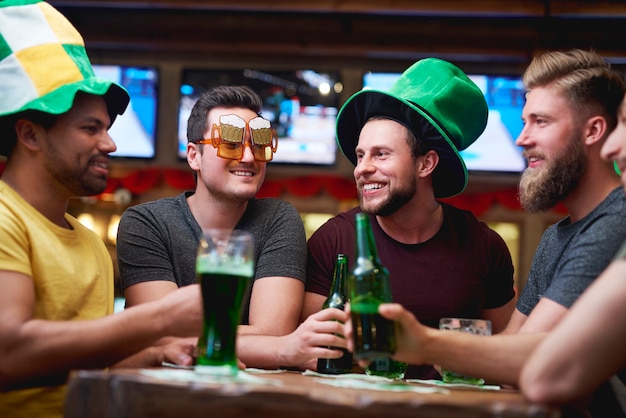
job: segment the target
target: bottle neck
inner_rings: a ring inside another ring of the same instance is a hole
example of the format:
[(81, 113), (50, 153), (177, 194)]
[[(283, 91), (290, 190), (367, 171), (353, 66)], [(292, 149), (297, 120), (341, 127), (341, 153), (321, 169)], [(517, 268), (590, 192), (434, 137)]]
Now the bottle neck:
[(378, 258), (376, 244), (374, 238), (369, 216), (363, 213), (358, 213), (356, 216), (356, 262), (359, 264), (364, 264), (369, 263), (373, 265), (380, 264)]
[(335, 266), (332, 285), (331, 294), (336, 294), (345, 295), (345, 284), (347, 273), (347, 257), (343, 254), (338, 254)]

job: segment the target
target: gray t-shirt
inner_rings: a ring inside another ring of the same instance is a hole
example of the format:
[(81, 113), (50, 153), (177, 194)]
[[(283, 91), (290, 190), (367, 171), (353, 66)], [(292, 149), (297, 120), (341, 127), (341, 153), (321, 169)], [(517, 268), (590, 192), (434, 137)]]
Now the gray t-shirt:
[[(196, 283), (195, 263), (196, 251), (202, 231), (192, 214), (186, 200), (194, 192), (185, 192), (175, 197), (165, 198), (131, 207), (124, 212), (119, 225), (117, 240), (117, 252), (122, 290), (136, 283), (158, 280), (174, 281), (179, 287)], [(304, 282), (306, 277), (306, 237), (302, 221), (296, 209), (287, 202), (271, 198), (250, 200), (246, 210), (235, 228), (250, 231), (254, 235), (255, 249), (255, 280), (275, 276), (291, 277)], [(247, 323), (247, 302), (242, 323)]]
[(549, 227), (543, 235), (533, 259), (527, 281), (517, 304), (517, 310), (528, 316), (541, 298), (545, 297), (569, 308), (583, 292), (600, 274), (608, 265), (626, 238), (626, 223), (624, 219), (626, 204), (626, 199), (623, 189), (619, 187), (612, 191), (606, 199), (590, 213), (578, 222), (571, 223), (568, 217)]

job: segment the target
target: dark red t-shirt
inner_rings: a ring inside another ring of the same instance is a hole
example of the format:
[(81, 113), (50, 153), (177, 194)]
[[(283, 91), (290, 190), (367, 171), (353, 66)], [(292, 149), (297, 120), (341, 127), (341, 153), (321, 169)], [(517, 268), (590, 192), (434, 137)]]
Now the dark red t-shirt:
[[(447, 317), (481, 318), (483, 310), (503, 306), (514, 297), (513, 265), (509, 250), (502, 238), (470, 212), (443, 203), (444, 221), (438, 233), (429, 240), (419, 244), (403, 244), (388, 236), (379, 226), (374, 216), (370, 216), (379, 257), (389, 271), (393, 301), (401, 304), (425, 325), (438, 328), (439, 318)], [(324, 295), (329, 293), (336, 254), (343, 253), (348, 255), (350, 269), (355, 253), (355, 215), (361, 208), (354, 208), (331, 219), (319, 228), (308, 241), (307, 277), (306, 291)], [(438, 376), (429, 366), (418, 371), (414, 368), (406, 377), (431, 378)]]

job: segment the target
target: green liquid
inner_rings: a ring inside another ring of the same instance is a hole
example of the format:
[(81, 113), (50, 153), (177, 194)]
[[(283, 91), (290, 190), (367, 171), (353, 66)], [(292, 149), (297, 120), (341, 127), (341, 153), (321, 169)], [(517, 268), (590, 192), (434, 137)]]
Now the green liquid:
[(456, 383), (476, 385), (482, 385), (486, 382), (481, 378), (476, 378), (460, 374), (444, 369), (442, 372), (442, 380), (446, 383)]
[(388, 357), (395, 352), (396, 347), (395, 342), (395, 333), (393, 321), (387, 319), (378, 314), (378, 307), (379, 303), (367, 303), (372, 301), (370, 301), (357, 299), (351, 306), (351, 315), (355, 350), (354, 351), (354, 357), (358, 359), (373, 359), (381, 357)]
[(379, 358), (374, 360), (367, 366), (365, 370), (366, 374), (386, 377), (392, 379), (403, 379), (409, 364), (396, 361), (387, 357), (385, 358)]
[(202, 335), (198, 342), (198, 351), (197, 366), (229, 366), (235, 374), (237, 370), (236, 341), (237, 328), (241, 320), (243, 300), (248, 291), (250, 280), (250, 276), (235, 275), (220, 273), (202, 273), (197, 276), (201, 286), (204, 312), (204, 322)]

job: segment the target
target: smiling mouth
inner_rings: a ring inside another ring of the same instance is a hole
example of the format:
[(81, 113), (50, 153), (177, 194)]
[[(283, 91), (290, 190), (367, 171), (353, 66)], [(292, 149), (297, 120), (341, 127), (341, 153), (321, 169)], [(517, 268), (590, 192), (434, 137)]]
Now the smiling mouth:
[(108, 164), (106, 163), (97, 162), (93, 162), (90, 164), (98, 168), (106, 169), (108, 168)]
[(373, 190), (377, 190), (383, 188), (384, 186), (383, 184), (375, 183), (371, 184), (366, 184), (363, 186), (363, 190), (368, 191)]
[(252, 177), (254, 176), (254, 173), (246, 171), (233, 171), (232, 173), (237, 176)]

